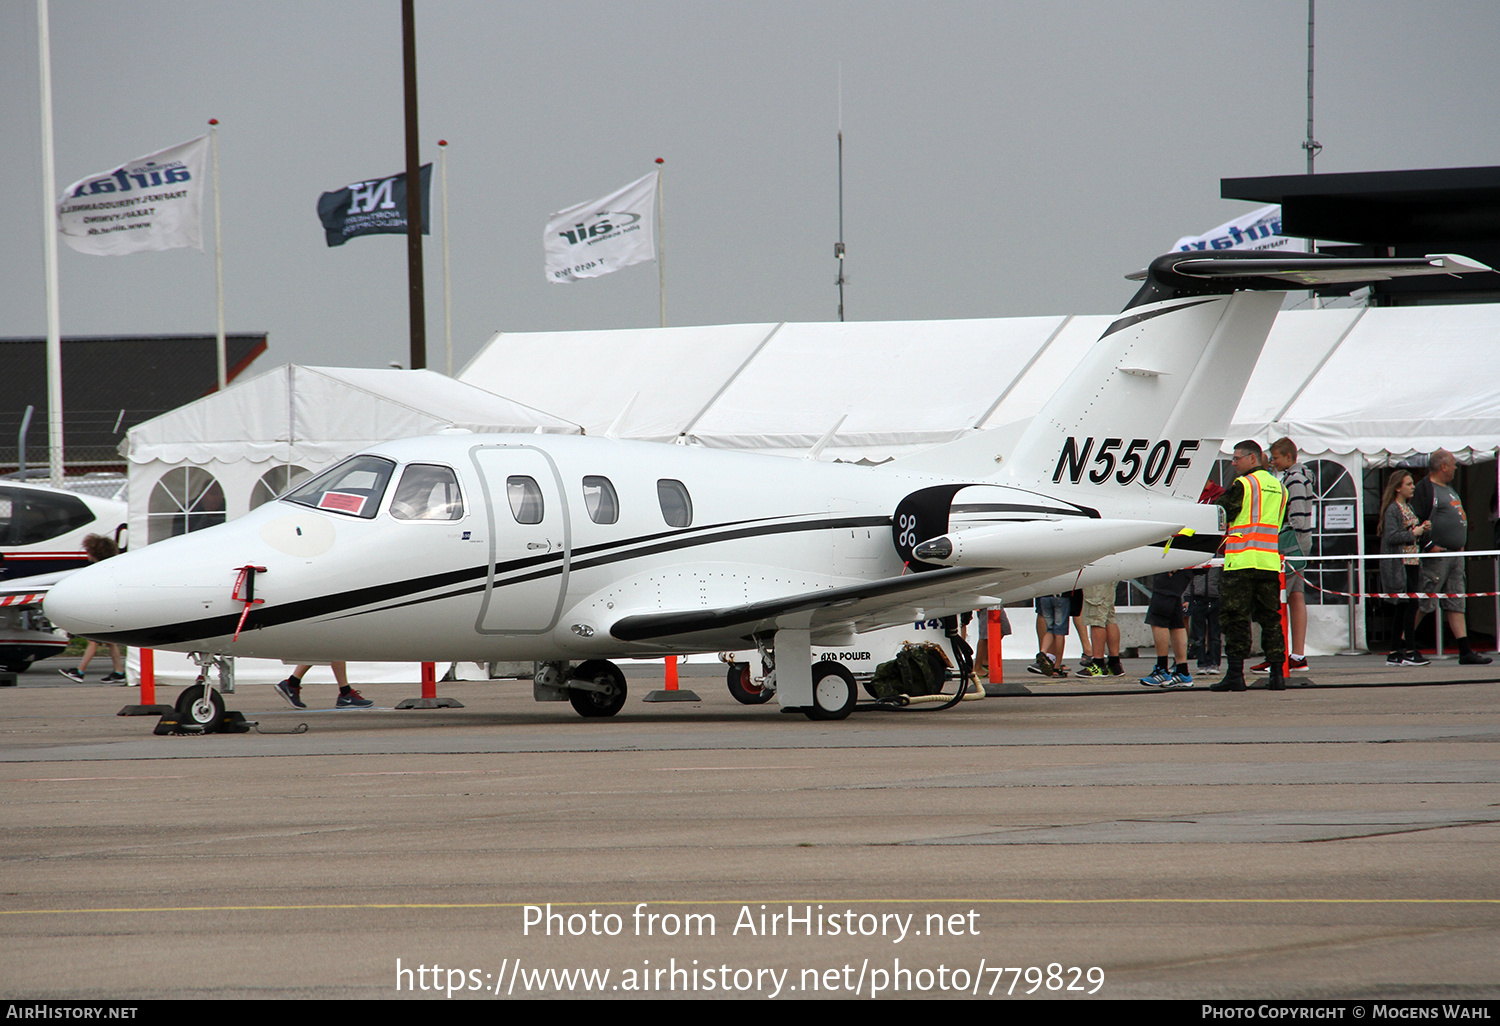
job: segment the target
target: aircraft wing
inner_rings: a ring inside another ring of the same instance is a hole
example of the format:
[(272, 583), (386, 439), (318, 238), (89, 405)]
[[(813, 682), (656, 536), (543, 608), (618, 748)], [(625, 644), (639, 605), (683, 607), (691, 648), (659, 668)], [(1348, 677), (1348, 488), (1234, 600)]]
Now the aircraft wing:
[(58, 572), (0, 581), (0, 606), (22, 607), (39, 604), (53, 585), (75, 571), (65, 570)]
[(811, 629), (815, 636), (822, 630), (866, 630), (997, 604), (999, 594), (1036, 575), (1032, 571), (1000, 568), (950, 567), (942, 569), (804, 593), (730, 607), (626, 615), (611, 626), (610, 635), (622, 641), (645, 642), (670, 639), (676, 644), (688, 639), (707, 648), (736, 646), (760, 633), (789, 628)]

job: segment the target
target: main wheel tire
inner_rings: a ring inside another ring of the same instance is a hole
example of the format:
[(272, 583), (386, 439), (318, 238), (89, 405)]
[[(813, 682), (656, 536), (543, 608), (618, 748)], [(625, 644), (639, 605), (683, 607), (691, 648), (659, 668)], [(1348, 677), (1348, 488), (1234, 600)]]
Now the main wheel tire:
[(203, 684), (195, 684), (185, 689), (178, 697), (175, 703), (175, 708), (182, 722), (200, 726), (205, 733), (214, 731), (223, 720), (225, 713), (224, 703), (218, 691), (206, 688)]
[(602, 691), (569, 688), (569, 701), (581, 716), (589, 718), (609, 717), (618, 713), (625, 703), (627, 696), (627, 686), (623, 672), (614, 664), (605, 660), (589, 660), (572, 669), (568, 679), (579, 679), (605, 686), (606, 690)]
[(813, 704), (806, 712), (807, 717), (814, 720), (839, 720), (847, 717), (855, 708), (858, 692), (853, 673), (837, 661), (823, 660), (812, 666)]
[(729, 665), (727, 672), (727, 686), (732, 697), (739, 703), (749, 705), (758, 705), (767, 702), (775, 694), (772, 690), (756, 684), (752, 678), (750, 663), (736, 662)]

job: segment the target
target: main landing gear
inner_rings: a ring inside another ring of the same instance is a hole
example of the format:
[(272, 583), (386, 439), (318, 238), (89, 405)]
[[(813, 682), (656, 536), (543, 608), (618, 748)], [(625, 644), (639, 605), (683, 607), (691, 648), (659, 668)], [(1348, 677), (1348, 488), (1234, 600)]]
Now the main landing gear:
[[(842, 720), (851, 714), (856, 707), (858, 691), (853, 673), (842, 664), (832, 660), (822, 660), (812, 664), (809, 631), (792, 629), (777, 631), (774, 635), (757, 637), (757, 645), (766, 673), (762, 688), (775, 692), (784, 711), (799, 711), (814, 721)], [(732, 693), (736, 690), (732, 665), (730, 683)]]
[(625, 675), (614, 663), (604, 660), (589, 660), (572, 667), (567, 661), (536, 661), (533, 672), (533, 695), (537, 702), (569, 702), (578, 714), (586, 718), (601, 718), (613, 716), (624, 706), (627, 696)]
[(847, 717), (854, 710), (857, 700), (857, 689), (855, 679), (851, 671), (842, 664), (831, 660), (823, 660), (812, 666), (813, 704), (803, 711), (811, 720), (840, 720)]
[(727, 684), (730, 694), (737, 702), (747, 705), (759, 705), (768, 701), (774, 696), (774, 690), (763, 678), (758, 684), (752, 674), (750, 664), (742, 662), (730, 662), (727, 671)]

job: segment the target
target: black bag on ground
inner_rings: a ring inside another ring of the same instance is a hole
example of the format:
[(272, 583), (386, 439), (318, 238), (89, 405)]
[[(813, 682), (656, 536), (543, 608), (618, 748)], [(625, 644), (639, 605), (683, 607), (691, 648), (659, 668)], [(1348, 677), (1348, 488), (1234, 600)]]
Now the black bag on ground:
[(914, 645), (907, 642), (894, 659), (878, 665), (869, 685), (870, 692), (878, 699), (890, 698), (898, 694), (917, 696), (936, 694), (942, 691), (950, 664), (940, 647), (929, 643)]

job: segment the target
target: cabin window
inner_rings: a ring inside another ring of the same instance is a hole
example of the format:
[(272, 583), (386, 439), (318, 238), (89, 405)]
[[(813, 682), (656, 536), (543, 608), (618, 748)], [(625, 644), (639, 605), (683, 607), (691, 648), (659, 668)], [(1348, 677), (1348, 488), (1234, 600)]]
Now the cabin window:
[(680, 481), (668, 479), (658, 480), (657, 487), (660, 506), (665, 521), (670, 527), (685, 528), (692, 524), (692, 506), (690, 497), (686, 488)]
[(509, 476), (507, 480), (507, 497), (515, 519), (520, 524), (540, 524), (544, 516), (544, 509), (542, 492), (536, 481), (531, 476)]
[(227, 518), (224, 491), (213, 475), (199, 467), (178, 467), (167, 471), (152, 490), (148, 506), (148, 544), (172, 537), (224, 523)]
[(374, 517), (395, 466), (392, 461), (379, 457), (363, 455), (353, 457), (324, 472), (286, 495), (286, 500), (318, 509), (351, 515), (366, 519)]
[(278, 497), (291, 488), (305, 481), (312, 472), (295, 464), (273, 468), (261, 477), (254, 486), (248, 509), (254, 509)]
[(0, 487), (0, 542), (7, 546), (20, 546), (36, 544), (66, 534), (90, 523), (94, 517), (88, 506), (74, 495), (35, 491), (29, 489)]
[(462, 519), (464, 509), (455, 474), (450, 468), (436, 465), (412, 464), (405, 469), (390, 506), (390, 513), (395, 518), (405, 520), (450, 521)]
[(619, 505), (616, 491), (608, 478), (600, 476), (584, 476), (583, 481), (583, 492), (585, 507), (590, 518), (595, 524), (615, 524), (619, 517)]

